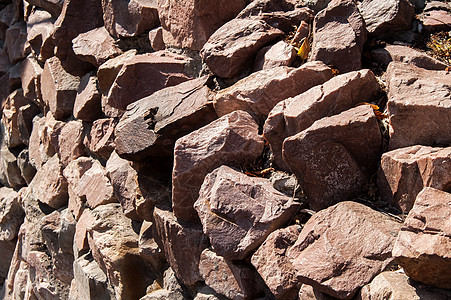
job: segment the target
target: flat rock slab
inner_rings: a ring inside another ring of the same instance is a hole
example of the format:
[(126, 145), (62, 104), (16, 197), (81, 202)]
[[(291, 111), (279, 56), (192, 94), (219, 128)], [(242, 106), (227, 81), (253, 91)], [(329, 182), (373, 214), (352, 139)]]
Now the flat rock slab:
[(362, 286), (368, 283), (387, 266), (393, 261), (391, 254), (397, 233), (401, 225), (387, 216), (361, 204), (353, 202), (346, 201), (335, 205), (316, 214), (305, 224), (296, 242), (289, 250), (287, 255), (293, 266), (298, 280), (311, 286), (315, 289), (341, 299), (351, 299)]
[(334, 116), (321, 119), (305, 130), (285, 140), (283, 146), (283, 158), (299, 181), (307, 197), (308, 202), (313, 210), (319, 210), (328, 207), (341, 201), (349, 200), (359, 195), (372, 174), (376, 171), (382, 150), (382, 138), (377, 120), (372, 109), (369, 105), (362, 105)]
[(55, 118), (59, 120), (63, 120), (69, 117), (72, 113), (78, 87), (80, 82), (80, 78), (69, 73), (64, 70), (60, 61), (56, 56), (46, 60), (41, 77), (41, 88), (43, 100), (46, 105)]
[(156, 0), (133, 0), (129, 1), (125, 0), (102, 0), (103, 18), (105, 28), (111, 35), (117, 38), (125, 37), (124, 38), (137, 36), (144, 32), (157, 26), (159, 22), (158, 13), (159, 7)]
[(107, 275), (108, 279), (114, 290), (117, 299), (138, 299), (145, 295), (146, 289), (154, 279), (153, 271), (149, 264), (142, 259), (139, 255), (138, 238), (138, 234), (133, 230), (131, 220), (125, 217), (121, 210), (120, 204), (116, 203), (109, 203), (111, 204), (101, 205), (90, 212), (94, 218), (94, 223), (88, 227), (88, 242), (94, 258), (97, 263)]
[(172, 212), (155, 208), (154, 215), (156, 229), (159, 237), (160, 248), (164, 250), (167, 261), (177, 276), (184, 284), (191, 285), (199, 281), (203, 280), (199, 272), (199, 262), (202, 251), (207, 247), (208, 243), (201, 227), (195, 225), (185, 226), (179, 223)]
[(276, 104), (283, 100), (300, 94), (315, 86), (323, 83), (332, 78), (332, 70), (321, 62), (310, 62), (298, 68), (292, 68), (283, 66), (260, 71), (254, 73), (248, 76), (229, 87), (218, 92), (215, 97), (214, 102), (214, 106), (218, 115), (221, 116), (236, 110), (243, 110), (248, 112), (257, 118), (260, 122), (264, 122), (267, 116)]
[(295, 271), (286, 255), (289, 249), (297, 240), (302, 228), (298, 225), (293, 225), (286, 228), (277, 230), (270, 234), (265, 241), (252, 256), (251, 261), (254, 266), (265, 282), (273, 294), (277, 299), (297, 299), (299, 289), (301, 284), (297, 279), (295, 275)]
[(136, 102), (130, 105), (125, 113), (120, 120), (115, 130), (115, 137), (116, 150), (119, 155), (129, 158), (145, 157), (147, 155), (154, 155), (158, 157), (165, 156), (172, 156), (174, 144), (177, 139), (209, 123), (217, 118), (211, 100), (211, 91), (206, 85), (209, 80), (208, 76), (192, 80), (185, 82), (173, 87), (166, 88)]
[(249, 114), (243, 111), (236, 111), (222, 117), (199, 129), (177, 140), (174, 150), (174, 164), (172, 180), (172, 200), (174, 213), (178, 219), (189, 221), (197, 221), (198, 217), (193, 205), (199, 196), (199, 191), (206, 175), (221, 165), (228, 165), (236, 167), (242, 167), (251, 166), (262, 154), (264, 145), (264, 141), (258, 133), (258, 125)]
[(115, 41), (110, 35), (104, 26), (87, 31), (89, 32), (82, 33), (72, 40), (72, 47), (76, 55), (82, 60), (90, 63), (96, 67), (98, 67), (102, 64), (109, 59), (122, 54), (121, 50), (115, 43)]
[(432, 70), (444, 70), (447, 66), (446, 64), (430, 56), (425, 53), (409, 47), (400, 45), (388, 45), (383, 48), (380, 48), (371, 50), (371, 57), (376, 61), (385, 65), (387, 65), (393, 61), (402, 62), (414, 65), (421, 68)]
[(186, 48), (194, 50), (201, 50), (203, 46), (208, 39), (218, 28), (231, 19), (232, 19), (246, 6), (246, 1), (242, 0), (222, 0), (213, 2), (196, 0), (188, 0), (182, 1), (172, 0), (166, 1), (158, 0), (159, 7), (158, 11), (163, 31), (164, 44), (180, 48)]
[(444, 71), (436, 71), (419, 68), (415, 66), (403, 63), (392, 62), (387, 69), (388, 101), (387, 106), (390, 119), (390, 126), (389, 131), (390, 135), (389, 148), (391, 150), (398, 148), (416, 145), (447, 145), (451, 144), (451, 116), (450, 112), (451, 106), (451, 73)]
[[(370, 70), (366, 70), (354, 71), (334, 77), (321, 85), (314, 87), (303, 93), (280, 102), (272, 109), (267, 118), (263, 130), (263, 135), (270, 145), (274, 158), (274, 162), (280, 169), (289, 170), (287, 165), (282, 159), (282, 145), (285, 138), (296, 134), (306, 129), (316, 121), (324, 117), (328, 117), (342, 112), (353, 107), (361, 102), (371, 102), (372, 99), (380, 90), (379, 84), (374, 74)], [(309, 76), (304, 79), (308, 80)]]
[(408, 213), (413, 206), (418, 193), (425, 187), (431, 187), (442, 190), (447, 190), (451, 183), (451, 147), (446, 148), (423, 146), (416, 145), (410, 147), (402, 148), (390, 151), (383, 154), (381, 160), (381, 164), (378, 171), (378, 186), (380, 195), (383, 200), (402, 210), (403, 213)]
[(203, 60), (214, 74), (224, 78), (232, 78), (238, 75), (248, 67), (252, 65), (252, 61), (254, 57), (259, 50), (279, 37), (283, 35), (283, 32), (268, 25), (263, 21), (255, 19), (233, 19), (222, 26), (212, 34), (201, 50), (201, 56)]
[(407, 30), (411, 28), (411, 24), (414, 14), (414, 7), (409, 0), (394, 0), (390, 1), (378, 0), (374, 1), (368, 0), (363, 0), (358, 6), (359, 10), (365, 21), (366, 28), (371, 35), (379, 35), (389, 33), (395, 31)]
[(126, 61), (116, 77), (113, 84), (109, 90), (107, 103), (113, 107), (120, 109), (125, 110), (129, 104), (148, 96), (161, 89), (179, 84), (192, 78), (191, 74), (187, 71), (187, 66), (191, 60), (184, 56), (165, 51), (156, 52), (137, 55)]
[(365, 22), (360, 14), (356, 3), (351, 0), (335, 0), (330, 2), (326, 9), (319, 12), (315, 17), (313, 27), (313, 40), (312, 49), (309, 60), (319, 60), (328, 65), (332, 65), (342, 73), (351, 71), (361, 69), (361, 59), (363, 47), (366, 40), (366, 35)]
[(205, 234), (210, 238), (210, 242), (215, 252), (226, 259), (239, 260), (246, 258), (250, 253), (258, 247), (273, 230), (286, 224), (299, 207), (291, 198), (275, 190), (268, 179), (251, 177), (225, 166), (221, 166), (206, 176), (197, 200), (194, 206), (198, 213), (202, 223)]
[(451, 194), (432, 188), (425, 188), (418, 194), (413, 207), (409, 213), (402, 227), (393, 250), (393, 255), (398, 263), (403, 267), (407, 275), (414, 280), (441, 288), (447, 289), (451, 289), (451, 228), (450, 224), (451, 214)]
[(390, 271), (386, 271), (381, 273), (373, 279), (371, 283), (363, 287), (359, 295), (360, 299), (364, 300), (383, 299), (386, 295), (390, 295), (390, 299), (410, 299), (415, 300), (428, 299), (445, 300), (451, 298), (451, 292), (448, 290), (434, 288), (420, 284), (410, 280), (409, 277), (402, 273)]
[(424, 29), (425, 29), (430, 32), (434, 32), (438, 31), (447, 30), (451, 27), (451, 12), (446, 10), (433, 10), (426, 12), (421, 15), (420, 18), (422, 20)]
[(42, 67), (41, 67), (36, 59), (32, 56), (28, 56), (21, 64), (21, 82), (24, 95), (26, 97), (33, 101), (34, 103), (38, 104), (42, 103), (41, 86), (40, 88), (41, 82), (41, 75), (43, 71)]
[(137, 54), (137, 49), (132, 49), (114, 58), (107, 60), (106, 62), (99, 66), (97, 73), (98, 82), (98, 86), (100, 91), (103, 95), (107, 95), (116, 78), (117, 74), (121, 71), (123, 65), (125, 64)]
[(74, 117), (81, 120), (86, 121), (93, 121), (102, 117), (101, 98), (101, 94), (98, 87), (98, 83), (97, 76), (91, 73), (89, 73), (82, 77), (78, 88), (77, 93), (74, 104), (73, 113)]

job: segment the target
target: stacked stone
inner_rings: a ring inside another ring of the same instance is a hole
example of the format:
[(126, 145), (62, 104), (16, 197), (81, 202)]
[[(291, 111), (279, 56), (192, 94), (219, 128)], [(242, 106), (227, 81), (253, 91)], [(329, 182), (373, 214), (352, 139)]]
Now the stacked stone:
[[(446, 2), (375, 1), (329, 0), (314, 1), (226, 0), (210, 1), (188, 0), (8, 0), (0, 2), (0, 299), (298, 299), (377, 299), (389, 294), (392, 299), (450, 299), (451, 279), (451, 77), (444, 62), (398, 43), (364, 52), (366, 40), (409, 43), (423, 31), (450, 30), (451, 10)], [(313, 40), (307, 62), (295, 56), (302, 37)], [(379, 77), (366, 67), (370, 60), (388, 68)], [(369, 103), (385, 106), (385, 116)], [(294, 39), (288, 38), (294, 27), (301, 27)], [(431, 16), (444, 19), (434, 26)]]

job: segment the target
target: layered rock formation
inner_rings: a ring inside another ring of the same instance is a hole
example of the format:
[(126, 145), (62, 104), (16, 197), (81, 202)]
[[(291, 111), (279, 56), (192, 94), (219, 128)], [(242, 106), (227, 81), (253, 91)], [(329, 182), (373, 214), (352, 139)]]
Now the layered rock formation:
[(449, 53), (441, 57), (414, 47), (434, 33), (450, 42), (451, 6), (441, 1), (261, 0), (199, 1), (195, 0), (4, 0), (0, 4), (0, 299), (91, 300), (216, 299), (451, 299), (451, 80)]

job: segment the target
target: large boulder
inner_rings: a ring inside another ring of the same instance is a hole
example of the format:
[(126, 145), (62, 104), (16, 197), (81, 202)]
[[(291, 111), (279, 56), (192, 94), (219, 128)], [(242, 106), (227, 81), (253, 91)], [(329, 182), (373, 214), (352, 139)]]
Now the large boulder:
[(211, 102), (211, 91), (206, 85), (209, 81), (209, 77), (202, 77), (197, 79), (191, 80), (172, 87), (165, 88), (128, 106), (127, 110), (120, 120), (115, 130), (115, 136), (116, 152), (120, 155), (129, 158), (138, 158), (152, 155), (157, 157), (166, 156), (172, 156), (174, 144), (177, 139), (209, 123), (217, 118)]
[(249, 114), (243, 111), (236, 111), (222, 117), (199, 129), (177, 140), (174, 150), (174, 163), (172, 181), (172, 204), (174, 213), (178, 219), (189, 221), (194, 221), (199, 219), (193, 205), (198, 198), (200, 188), (206, 175), (221, 165), (230, 165), (236, 167), (248, 167), (255, 163), (262, 154), (264, 145), (264, 141), (258, 133), (258, 125)]
[(345, 201), (315, 214), (305, 225), (295, 243), (288, 251), (287, 255), (293, 265), (293, 269), (299, 281), (307, 284), (320, 291), (341, 299), (351, 299), (361, 287), (370, 282), (373, 278), (387, 267), (393, 260), (391, 253), (397, 233), (401, 225), (386, 215), (358, 203)]
[(263, 21), (255, 19), (233, 19), (222, 26), (212, 34), (201, 50), (201, 56), (203, 60), (214, 74), (224, 78), (232, 78), (241, 74), (246, 68), (251, 66), (254, 57), (259, 50), (279, 37), (283, 35), (283, 32), (268, 25)]
[(313, 40), (312, 49), (309, 60), (319, 60), (328, 65), (332, 65), (342, 73), (351, 71), (361, 69), (361, 61), (363, 46), (366, 40), (366, 35), (365, 22), (360, 14), (356, 3), (351, 0), (333, 0), (328, 4), (327, 8), (319, 12), (315, 17), (313, 27)]
[(194, 225), (186, 225), (179, 223), (173, 213), (169, 211), (155, 208), (154, 213), (155, 224), (159, 240), (157, 241), (164, 252), (167, 261), (179, 279), (186, 285), (192, 285), (202, 280), (199, 270), (199, 262), (202, 251), (208, 246), (208, 242), (200, 226)]
[(409, 213), (399, 234), (393, 249), (393, 255), (398, 263), (403, 267), (407, 275), (414, 280), (441, 288), (447, 289), (451, 289), (451, 257), (450, 253), (451, 245), (451, 229), (449, 225), (449, 221), (451, 217), (451, 209), (450, 205), (451, 198), (451, 194), (446, 192), (427, 187), (418, 194), (413, 207)]
[(268, 142), (273, 153), (274, 163), (280, 168), (288, 170), (288, 167), (282, 159), (282, 145), (285, 138), (292, 136), (308, 128), (316, 121), (324, 117), (329, 117), (342, 112), (353, 107), (362, 101), (370, 102), (380, 90), (379, 84), (374, 74), (370, 70), (366, 70), (355, 71), (337, 76), (319, 86), (314, 87), (303, 93), (278, 103), (270, 112), (263, 127), (263, 136)]
[(215, 110), (220, 117), (235, 110), (243, 110), (248, 112), (257, 118), (262, 123), (276, 104), (283, 100), (300, 94), (315, 86), (323, 83), (332, 78), (332, 70), (321, 62), (310, 62), (298, 68), (292, 68), (283, 66), (260, 71), (254, 73), (242, 79), (233, 85), (218, 92), (215, 97), (214, 102)]
[(300, 182), (311, 208), (315, 210), (326, 208), (338, 202), (352, 199), (362, 193), (364, 186), (368, 183), (371, 176), (377, 169), (382, 150), (382, 138), (377, 120), (372, 108), (368, 105), (362, 105), (346, 111), (334, 116), (321, 119), (305, 130), (285, 140), (283, 144), (283, 158)]
[(199, 194), (199, 199), (195, 202), (194, 206), (198, 213), (202, 223), (205, 234), (209, 237), (211, 245), (217, 254), (231, 260), (240, 260), (245, 258), (262, 243), (271, 232), (287, 223), (297, 210), (299, 206), (293, 199), (274, 189), (270, 181), (264, 178), (251, 177), (225, 166), (221, 166), (206, 176)]
[(287, 253), (290, 247), (293, 246), (297, 239), (302, 228), (298, 225), (293, 225), (285, 228), (277, 230), (270, 234), (265, 241), (252, 256), (251, 261), (254, 266), (273, 294), (278, 299), (297, 299), (299, 289), (301, 284), (297, 279), (295, 275), (295, 271), (287, 257)]
[(246, 5), (246, 1), (242, 0), (236, 0), (228, 1), (222, 0), (213, 2), (194, 0), (179, 1), (173, 0), (158, 0), (158, 6), (159, 16), (163, 30), (163, 39), (165, 45), (180, 48), (187, 48), (193, 50), (200, 50), (211, 35), (220, 27), (225, 23), (236, 16)]
[(413, 206), (418, 193), (425, 187), (431, 187), (446, 191), (451, 185), (451, 147), (446, 148), (422, 146), (417, 145), (387, 152), (382, 155), (381, 162), (378, 172), (377, 182), (380, 195), (383, 200), (400, 209), (404, 213), (408, 213)]
[(437, 120), (448, 120), (451, 106), (451, 99), (449, 96), (451, 92), (451, 73), (444, 71), (436, 71), (423, 69), (409, 64), (397, 62), (392, 62), (387, 69), (388, 101), (387, 105), (390, 121), (389, 134), (390, 132), (389, 149), (392, 150), (398, 148), (416, 145), (447, 145), (451, 144), (451, 122)]
[(137, 55), (127, 61), (119, 72), (108, 94), (108, 104), (119, 109), (125, 110), (128, 105), (138, 100), (151, 95), (155, 92), (164, 88), (179, 84), (192, 78), (191, 74), (189, 74), (187, 65), (192, 61), (189, 58), (184, 56), (165, 51), (160, 51), (156, 52)]

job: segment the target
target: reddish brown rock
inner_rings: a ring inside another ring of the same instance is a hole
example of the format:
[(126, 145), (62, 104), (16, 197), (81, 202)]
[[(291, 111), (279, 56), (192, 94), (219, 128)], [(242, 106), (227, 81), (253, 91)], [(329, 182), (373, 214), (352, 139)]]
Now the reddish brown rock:
[(313, 28), (313, 40), (312, 49), (309, 60), (319, 60), (328, 65), (332, 65), (342, 73), (361, 69), (361, 59), (363, 47), (366, 40), (366, 35), (365, 22), (360, 14), (356, 3), (351, 0), (334, 0), (329, 3), (326, 9), (321, 11), (315, 16)]
[(371, 283), (363, 287), (359, 295), (359, 299), (366, 300), (383, 299), (389, 297), (388, 299), (410, 299), (414, 300), (429, 299), (445, 300), (451, 298), (451, 292), (448, 290), (434, 288), (417, 283), (409, 279), (405, 274), (400, 272), (387, 271), (381, 273), (373, 279)]
[(34, 117), (40, 113), (41, 113), (40, 107), (31, 102), (23, 106), (19, 107), (17, 115), (17, 121), (20, 141), (25, 145), (29, 145), (29, 141), (33, 127), (32, 126)]
[(84, 250), (89, 250), (87, 231), (88, 229), (92, 227), (95, 221), (95, 218), (90, 209), (84, 209), (76, 224), (76, 228), (74, 236), (74, 244), (76, 248), (76, 250), (80, 252)]
[(113, 194), (113, 187), (110, 181), (107, 176), (106, 172), (102, 165), (96, 160), (91, 167), (81, 176), (78, 182), (77, 189), (76, 191), (79, 197), (84, 197), (86, 200), (86, 205), (91, 208), (95, 208), (98, 206), (103, 205), (109, 203), (117, 202), (117, 200)]
[(55, 155), (47, 161), (37, 172), (29, 186), (31, 193), (41, 202), (55, 209), (57, 209), (67, 205), (68, 199), (67, 181), (63, 175), (63, 167), (57, 155)]
[(281, 36), (284, 32), (271, 27), (261, 20), (253, 19), (233, 19), (219, 28), (208, 40), (203, 47), (201, 51), (201, 56), (203, 60), (214, 74), (224, 78), (231, 78), (240, 75), (245, 69), (251, 65), (253, 58), (260, 49)]
[(21, 151), (17, 157), (17, 164), (20, 170), (21, 175), (27, 184), (29, 184), (32, 180), (36, 172), (36, 170), (31, 164), (29, 161), (29, 154), (28, 149), (25, 149)]
[(425, 187), (431, 187), (446, 191), (451, 185), (451, 148), (443, 148), (422, 146), (416, 146), (397, 149), (383, 154), (378, 172), (378, 186), (381, 198), (385, 201), (398, 208), (404, 213), (408, 213), (412, 207), (419, 192)]
[(27, 47), (26, 43), (27, 41), (27, 31), (25, 22), (17, 22), (6, 30), (5, 42), (6, 44), (7, 50), (9, 57), (11, 63), (14, 64), (27, 57), (30, 52), (30, 47)]
[(73, 277), (73, 263), (74, 259), (73, 244), (76, 222), (69, 210), (65, 209), (60, 212), (56, 211), (46, 216), (40, 221), (40, 228), (44, 242), (52, 259), (54, 276), (69, 286)]
[(416, 145), (446, 145), (451, 144), (451, 122), (446, 122), (450, 117), (451, 99), (449, 96), (451, 92), (451, 73), (444, 71), (437, 71), (427, 70), (411, 65), (402, 63), (392, 62), (387, 69), (388, 101), (387, 106), (390, 119), (390, 126), (389, 131), (390, 135), (389, 148), (391, 150), (398, 148)]
[(116, 299), (138, 299), (145, 295), (147, 286), (149, 286), (154, 279), (154, 272), (148, 263), (139, 256), (138, 235), (132, 228), (131, 220), (125, 217), (120, 208), (120, 204), (116, 203), (111, 203), (104, 205), (100, 205), (91, 212), (95, 220), (93, 224), (88, 228), (88, 242), (94, 258), (97, 263), (107, 276), (109, 282), (112, 286), (115, 293)]
[(157, 9), (161, 9), (155, 0), (150, 1), (144, 0), (133, 0), (129, 1), (121, 0), (102, 0), (103, 16), (105, 27), (111, 35), (118, 38), (123, 37), (130, 37), (137, 36), (149, 29), (151, 29), (157, 26), (159, 22)]
[(157, 233), (161, 240), (159, 242), (169, 264), (177, 276), (184, 284), (191, 285), (202, 280), (199, 270), (199, 264), (201, 252), (206, 248), (208, 244), (201, 227), (196, 225), (184, 226), (178, 222), (172, 212), (155, 208), (154, 212), (155, 224)]
[(402, 227), (393, 249), (393, 255), (398, 263), (403, 267), (407, 275), (414, 280), (441, 288), (447, 289), (451, 289), (451, 276), (450, 272), (451, 268), (451, 229), (449, 225), (449, 221), (451, 217), (451, 194), (432, 188), (424, 188), (418, 195), (413, 206)]
[(311, 286), (306, 284), (302, 284), (300, 289), (299, 291), (299, 295), (298, 299), (301, 300), (336, 300), (337, 298), (331, 296), (316, 289), (315, 289)]
[(136, 158), (148, 156), (172, 156), (173, 152), (173, 146), (177, 139), (209, 123), (217, 118), (211, 102), (211, 91), (206, 85), (209, 81), (208, 76), (182, 83), (176, 86), (163, 89), (130, 105), (116, 127), (115, 132), (115, 137), (116, 150), (119, 155), (129, 158)]
[(24, 96), (30, 99), (36, 103), (39, 104), (42, 100), (40, 84), (41, 84), (41, 75), (43, 70), (38, 63), (36, 59), (32, 56), (28, 56), (21, 64), (22, 69), (21, 70), (21, 79)]
[(280, 67), (260, 71), (252, 74), (242, 79), (233, 85), (218, 92), (215, 97), (214, 102), (215, 110), (220, 117), (235, 110), (244, 110), (257, 117), (260, 122), (264, 121), (271, 110), (278, 102), (306, 91), (312, 87), (323, 83), (332, 77), (332, 70), (321, 62), (310, 62), (298, 68)]
[(86, 142), (85, 138), (85, 143), (91, 152), (105, 159), (109, 158), (115, 147), (114, 140), (114, 129), (117, 123), (117, 120), (113, 118), (108, 118), (106, 119), (99, 119), (93, 122), (90, 133)]
[(150, 263), (156, 271), (163, 270), (166, 264), (165, 256), (163, 250), (159, 246), (155, 239), (159, 238), (156, 236), (157, 232), (156, 231), (155, 224), (151, 222), (145, 221), (142, 224), (139, 235), (139, 252), (140, 256)]
[(59, 120), (64, 120), (72, 114), (75, 98), (77, 94), (77, 90), (80, 82), (80, 78), (67, 73), (63, 68), (60, 60), (56, 57), (52, 57), (46, 61), (41, 77), (41, 88), (43, 101), (55, 118)]
[(14, 188), (18, 188), (22, 187), (26, 183), (24, 179), (21, 175), (20, 169), (18, 165), (17, 156), (18, 154), (16, 150), (11, 150), (5, 145), (1, 145), (0, 150), (0, 184), (5, 186)]
[(172, 0), (167, 1), (159, 0), (158, 2), (160, 19), (163, 30), (164, 43), (170, 46), (174, 46), (178, 48), (188, 48), (194, 50), (200, 50), (212, 34), (225, 23), (236, 16), (246, 5), (245, 0), (236, 0), (228, 1), (222, 0), (213, 2), (194, 0), (185, 1), (183, 2)]
[(174, 213), (177, 218), (188, 221), (194, 221), (199, 219), (193, 205), (199, 195), (199, 191), (206, 175), (221, 165), (228, 165), (236, 167), (243, 167), (253, 165), (261, 155), (263, 151), (264, 141), (258, 133), (258, 125), (249, 114), (243, 111), (236, 111), (222, 117), (203, 127), (177, 140), (174, 150), (174, 164), (172, 180), (172, 204)]
[(118, 74), (108, 94), (108, 104), (119, 109), (125, 110), (128, 105), (138, 100), (148, 96), (161, 89), (166, 87), (173, 86), (190, 79), (191, 75), (186, 72), (187, 66), (191, 61), (187, 57), (164, 51), (137, 55), (126, 62)]
[(68, 207), (72, 213), (77, 221), (80, 217), (83, 211), (85, 199), (82, 199), (78, 194), (78, 184), (80, 179), (87, 170), (91, 168), (95, 161), (91, 158), (83, 157), (79, 157), (68, 164), (64, 169), (63, 174), (66, 179), (68, 183), (68, 196), (69, 194)]
[(296, 241), (301, 231), (301, 227), (297, 225), (294, 225), (286, 228), (277, 230), (270, 234), (265, 241), (252, 256), (251, 262), (257, 270), (273, 294), (277, 299), (296, 299), (301, 284), (297, 279), (293, 268), (286, 255), (289, 249)]
[(101, 101), (101, 95), (98, 86), (97, 77), (91, 73), (89, 73), (82, 77), (78, 88), (77, 93), (74, 104), (73, 113), (74, 117), (84, 121), (94, 121), (102, 116)]
[(49, 12), (54, 18), (58, 17), (61, 12), (63, 5), (63, 1), (59, 0), (27, 0), (27, 2), (31, 4), (41, 8)]
[(299, 207), (291, 198), (275, 190), (268, 179), (251, 177), (225, 166), (221, 166), (206, 176), (194, 207), (197, 211), (201, 220), (205, 234), (209, 237), (211, 245), (217, 254), (231, 260), (240, 260), (245, 258), (262, 243), (271, 232), (287, 223)]
[(377, 35), (386, 34), (390, 32), (410, 29), (412, 20), (414, 15), (414, 7), (409, 0), (404, 0), (387, 1), (379, 0), (373, 1), (365, 0), (358, 4), (358, 8), (365, 22), (366, 28), (370, 34)]
[(269, 69), (281, 66), (292, 66), (292, 65), (296, 58), (296, 51), (294, 47), (290, 44), (284, 41), (280, 41), (272, 46), (263, 47), (259, 52), (258, 50), (253, 68), (253, 72), (254, 71)]
[(50, 13), (44, 10), (40, 9), (34, 9), (28, 17), (27, 22), (27, 40), (31, 47), (32, 51), (37, 58), (41, 52), (41, 48), (45, 40), (46, 40), (50, 37), (53, 30), (53, 24), (55, 20)]
[(382, 138), (377, 120), (370, 105), (363, 105), (331, 117), (320, 119), (307, 129), (285, 140), (283, 144), (283, 158), (300, 182), (311, 208), (315, 210), (326, 208), (338, 202), (349, 200), (359, 195), (371, 176), (376, 171), (382, 150)]
[[(13, 241), (17, 238), (20, 226), (23, 223), (24, 213), (19, 203), (19, 194), (11, 188), (5, 187), (0, 187), (0, 244), (2, 248), (7, 242)], [(6, 277), (8, 266), (5, 266), (2, 262), (1, 266), (0, 277)], [(9, 258), (11, 259), (12, 254), (11, 252)]]
[(121, 69), (124, 64), (135, 56), (138, 50), (132, 49), (114, 58), (107, 61), (100, 66), (99, 67), (97, 73), (99, 89), (103, 95), (107, 95), (116, 78), (117, 75)]
[(52, 143), (59, 158), (61, 163), (65, 166), (71, 161), (85, 154), (85, 147), (83, 143), (84, 135), (84, 127), (82, 122), (74, 120), (66, 123), (62, 123), (54, 127), (54, 128), (51, 134)]
[(442, 10), (431, 10), (421, 15), (421, 19), (423, 24), (423, 28), (428, 31), (430, 32), (434, 32), (438, 31), (447, 30), (451, 27), (451, 13), (450, 11)]
[(166, 47), (164, 43), (163, 36), (163, 30), (161, 26), (150, 31), (149, 32), (149, 39), (151, 46), (154, 51), (157, 51), (164, 50)]
[(289, 250), (287, 256), (291, 261), (295, 273), (299, 281), (307, 284), (320, 291), (341, 299), (351, 299), (359, 288), (368, 283), (392, 262), (391, 252), (395, 241), (396, 235), (401, 225), (387, 216), (361, 204), (347, 201), (335, 205), (314, 215), (304, 226), (296, 242)]
[(206, 248), (202, 253), (200, 258), (199, 271), (204, 279), (206, 284), (218, 293), (223, 295), (229, 299), (255, 299), (264, 296), (263, 286), (260, 279), (253, 268), (248, 263), (240, 261), (231, 261), (219, 256), (214, 252)]
[(115, 44), (115, 40), (111, 37), (106, 29), (102, 26), (80, 34), (72, 40), (72, 48), (77, 56), (82, 60), (90, 63), (96, 67), (98, 67), (109, 59), (116, 56), (123, 54), (119, 47)]
[(280, 169), (289, 170), (287, 165), (282, 159), (282, 145), (285, 138), (296, 134), (306, 129), (316, 121), (322, 118), (334, 115), (351, 108), (361, 102), (371, 102), (372, 98), (380, 91), (379, 83), (373, 73), (369, 70), (365, 70), (355, 71), (337, 76), (321, 85), (310, 89), (305, 92), (293, 97), (280, 102), (275, 106), (269, 114), (264, 125), (263, 135), (270, 145), (273, 155), (273, 161)]
[(4, 128), (4, 134), (3, 138), (6, 144), (9, 148), (13, 148), (18, 146), (22, 144), (22, 139), (21, 141), (18, 123), (18, 118), (20, 107), (30, 104), (30, 100), (24, 97), (22, 89), (18, 89), (9, 95), (2, 109), (2, 117), (1, 122)]
[(421, 68), (432, 70), (444, 70), (447, 66), (446, 64), (422, 52), (412, 48), (406, 46), (398, 45), (388, 45), (383, 48), (375, 49), (371, 51), (371, 57), (378, 62), (387, 65), (392, 61), (402, 62), (414, 65)]

